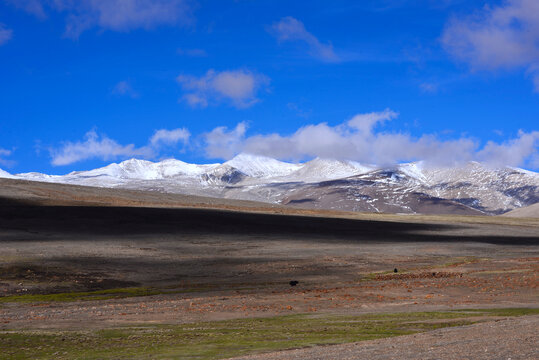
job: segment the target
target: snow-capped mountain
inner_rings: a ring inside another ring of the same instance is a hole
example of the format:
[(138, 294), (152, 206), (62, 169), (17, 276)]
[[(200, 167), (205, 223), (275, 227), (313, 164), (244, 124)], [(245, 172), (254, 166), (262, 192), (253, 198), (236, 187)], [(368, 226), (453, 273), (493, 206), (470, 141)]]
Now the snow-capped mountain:
[(369, 172), (377, 168), (373, 166), (366, 166), (353, 161), (347, 161), (327, 159), (316, 158), (304, 164), (303, 164), (294, 172), (290, 174), (290, 177), (296, 179), (303, 181), (311, 181), (309, 182), (344, 178)]
[(423, 173), (425, 177), (424, 191), (431, 195), (454, 200), (477, 209), (493, 213), (502, 213), (506, 211), (539, 202), (538, 174), (521, 169), (509, 168), (496, 169), (488, 167), (476, 162), (470, 162), (458, 168), (425, 169)]
[(186, 163), (175, 159), (170, 159), (155, 163), (145, 160), (131, 159), (118, 164), (114, 163), (102, 168), (88, 171), (73, 172), (67, 175), (74, 178), (79, 177), (93, 177), (106, 176), (121, 179), (153, 180), (171, 178), (177, 176), (198, 176), (220, 165), (219, 164), (199, 165)]
[(16, 177), (9, 173), (1, 169), (0, 170), (0, 178), (16, 178)]
[(303, 166), (302, 165), (289, 163), (262, 156), (256, 156), (248, 154), (240, 154), (223, 164), (236, 169), (248, 176), (258, 178), (268, 178), (282, 176), (286, 176), (299, 169)]
[(356, 211), (407, 213), (499, 214), (539, 202), (539, 173), (510, 167), (496, 169), (474, 162), (451, 168), (428, 167), (422, 161), (381, 168), (356, 162), (317, 158), (305, 163), (289, 163), (262, 156), (241, 154), (223, 164), (191, 164), (173, 159), (156, 162), (133, 159), (88, 171), (78, 171), (63, 175), (51, 175), (36, 173), (10, 174), (0, 169), (0, 176), (28, 180), (106, 187), (114, 187), (271, 202), (300, 207)]

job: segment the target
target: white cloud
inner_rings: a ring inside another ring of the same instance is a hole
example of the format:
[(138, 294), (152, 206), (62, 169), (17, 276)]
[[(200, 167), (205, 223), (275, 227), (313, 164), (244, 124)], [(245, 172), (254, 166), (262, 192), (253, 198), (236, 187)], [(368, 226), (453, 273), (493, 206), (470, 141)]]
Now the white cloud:
[(171, 130), (161, 129), (156, 131), (145, 146), (137, 147), (134, 144), (122, 145), (105, 135), (100, 135), (94, 130), (87, 132), (83, 141), (69, 142), (65, 142), (59, 149), (50, 149), (50, 154), (52, 158), (51, 165), (60, 166), (67, 165), (86, 160), (93, 159), (100, 159), (104, 161), (108, 161), (133, 157), (139, 157), (147, 159), (151, 159), (158, 156), (163, 145), (172, 146), (182, 141), (184, 145), (188, 142), (190, 134), (186, 129), (177, 129)]
[(209, 157), (228, 159), (241, 152), (263, 155), (285, 160), (302, 160), (315, 157), (352, 160), (370, 164), (385, 165), (406, 161), (425, 160), (427, 164), (449, 166), (473, 160), (481, 161), (495, 165), (521, 166), (527, 164), (537, 167), (539, 164), (535, 164), (538, 155), (539, 132), (519, 133), (518, 137), (501, 144), (489, 142), (482, 149), (474, 139), (463, 137), (451, 140), (441, 140), (437, 136), (427, 134), (416, 138), (406, 133), (377, 131), (377, 126), (396, 117), (397, 113), (387, 109), (383, 111), (356, 115), (351, 119), (336, 126), (331, 126), (325, 123), (306, 125), (290, 135), (274, 134), (246, 136), (246, 126), (241, 122), (235, 129), (229, 130), (223, 127), (219, 127), (204, 135), (206, 153)]
[[(384, 131), (382, 125), (398, 116), (396, 112), (386, 108), (384, 111), (359, 114), (333, 127), (325, 123), (305, 125), (289, 135), (283, 135), (276, 133), (247, 135), (247, 124), (243, 121), (231, 129), (221, 126), (201, 135), (201, 145), (207, 157), (229, 159), (242, 152), (267, 156), (283, 160), (307, 160), (315, 157), (345, 160), (354, 160), (365, 164), (386, 165), (409, 161), (424, 160), (427, 165), (452, 166), (475, 160), (497, 167), (502, 166), (522, 166), (535, 169), (539, 167), (539, 131), (524, 132), (520, 131), (516, 137), (500, 142), (489, 141), (483, 146), (475, 139), (463, 136), (448, 140), (443, 140), (433, 134), (426, 134), (416, 137), (406, 133)], [(145, 146), (137, 147), (133, 144), (123, 145), (114, 140), (93, 131), (88, 132), (82, 141), (64, 143), (60, 148), (50, 150), (53, 166), (66, 165), (89, 159), (99, 159), (106, 161), (136, 157), (150, 159), (158, 158), (166, 150), (173, 149), (180, 144), (184, 149), (192, 137), (187, 128), (156, 130)], [(8, 160), (2, 159), (12, 154), (9, 150), (0, 149), (0, 164), (7, 164)]]
[(6, 28), (4, 24), (0, 23), (0, 46), (6, 43), (12, 38), (13, 32), (11, 29)]
[(484, 161), (488, 162), (495, 166), (500, 166), (507, 165), (518, 166), (522, 164), (524, 159), (528, 159), (531, 166), (535, 168), (539, 168), (539, 154), (538, 150), (539, 146), (539, 131), (535, 131), (528, 133), (520, 131), (517, 138), (509, 140), (501, 144), (489, 141), (478, 154), (478, 159)]
[(334, 51), (331, 43), (325, 44), (319, 41), (312, 33), (308, 32), (302, 22), (292, 17), (288, 16), (281, 19), (280, 21), (273, 24), (270, 30), (277, 38), (279, 42), (288, 41), (298, 41), (306, 43), (311, 55), (325, 61), (332, 62), (339, 61), (340, 59)]
[(238, 153), (242, 151), (244, 137), (247, 127), (246, 123), (241, 122), (233, 129), (229, 131), (226, 127), (218, 127), (207, 133), (203, 134), (203, 136), (205, 143), (205, 151), (207, 156), (211, 158), (222, 158), (227, 159), (231, 158)]
[(231, 103), (234, 107), (243, 108), (248, 107), (259, 101), (257, 94), (259, 90), (269, 83), (269, 79), (263, 75), (244, 70), (224, 71), (220, 72), (210, 69), (203, 77), (197, 77), (189, 75), (181, 75), (177, 77), (177, 80), (186, 93), (183, 97), (183, 100), (193, 107), (205, 107), (211, 104), (218, 103), (224, 101)]
[(539, 92), (539, 0), (508, 0), (500, 6), (486, 6), (474, 15), (461, 18), (454, 18), (447, 24), (441, 39), (445, 49), (458, 59), (469, 64), (473, 70), (490, 70), (524, 68), (532, 77), (535, 84), (535, 90)]
[(104, 136), (100, 136), (93, 130), (85, 134), (85, 141), (70, 142), (66, 142), (61, 149), (55, 150), (51, 150), (52, 164), (56, 166), (66, 165), (85, 160), (97, 158), (106, 161), (124, 157), (140, 156), (146, 158), (154, 155), (152, 150), (148, 148), (136, 148), (134, 144), (120, 145), (116, 141)]
[(33, 0), (8, 0), (16, 6), (41, 18), (46, 17), (46, 9), (66, 14), (66, 23), (65, 36), (72, 38), (78, 38), (82, 32), (95, 27), (105, 30), (125, 32), (135, 29), (151, 29), (161, 25), (167, 25), (172, 26), (192, 23), (190, 0), (68, 0), (56, 0), (52, 1), (44, 0), (39, 1)]
[(370, 134), (375, 126), (379, 123), (394, 119), (398, 117), (398, 113), (395, 112), (389, 109), (386, 109), (381, 112), (373, 112), (364, 114), (360, 114), (356, 115), (348, 121), (347, 125), (352, 128), (356, 129), (362, 134), (366, 136)]
[(180, 141), (186, 144), (189, 140), (190, 136), (190, 132), (185, 128), (177, 128), (179, 129), (169, 130), (163, 129), (157, 130), (154, 134), (150, 139), (150, 144), (155, 147), (162, 145), (169, 145), (167, 146), (175, 145)]
[(124, 96), (128, 96), (132, 98), (138, 98), (139, 94), (133, 89), (129, 81), (119, 81), (114, 87), (112, 91), (113, 94), (118, 95)]
[(5, 157), (9, 157), (12, 153), (12, 152), (13, 151), (1, 148), (0, 149), (0, 165), (9, 167), (13, 165), (14, 163), (14, 161), (7, 159), (5, 159)]

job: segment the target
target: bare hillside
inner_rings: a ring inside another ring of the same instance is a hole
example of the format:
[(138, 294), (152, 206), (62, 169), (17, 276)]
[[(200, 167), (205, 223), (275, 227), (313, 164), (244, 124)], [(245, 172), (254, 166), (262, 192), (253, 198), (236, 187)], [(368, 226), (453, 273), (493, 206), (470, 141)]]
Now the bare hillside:
[(538, 203), (525, 207), (516, 209), (504, 214), (503, 215), (503, 216), (512, 217), (522, 217), (535, 218), (539, 218), (539, 203)]

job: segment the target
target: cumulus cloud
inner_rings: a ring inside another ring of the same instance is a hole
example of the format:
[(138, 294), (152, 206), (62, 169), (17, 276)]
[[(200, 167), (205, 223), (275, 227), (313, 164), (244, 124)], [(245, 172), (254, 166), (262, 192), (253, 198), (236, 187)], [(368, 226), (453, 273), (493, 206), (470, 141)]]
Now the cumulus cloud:
[(524, 68), (533, 79), (536, 91), (539, 92), (539, 2), (535, 0), (507, 0), (500, 6), (486, 6), (480, 11), (473, 15), (460, 18), (453, 18), (447, 25), (441, 38), (442, 43), (446, 50), (459, 60), (467, 63), (475, 70), (488, 70)]
[(484, 161), (488, 162), (496, 166), (510, 165), (517, 166), (521, 165), (523, 163), (523, 159), (528, 159), (529, 165), (533, 168), (539, 168), (539, 154), (538, 150), (539, 146), (539, 131), (535, 131), (528, 133), (521, 131), (519, 131), (518, 137), (501, 143), (496, 143), (490, 140), (478, 154), (478, 159)]
[(185, 128), (177, 128), (179, 129), (169, 130), (163, 129), (157, 130), (154, 134), (150, 139), (150, 144), (155, 147), (158, 147), (162, 145), (167, 145), (169, 146), (174, 145), (181, 141), (182, 143), (186, 144), (189, 140), (190, 136), (190, 132)]
[(240, 122), (234, 129), (229, 130), (225, 127), (218, 127), (207, 133), (203, 134), (203, 136), (205, 143), (205, 151), (207, 156), (211, 158), (219, 158), (228, 159), (243, 151), (244, 143), (244, 137), (247, 127), (246, 122)]
[(74, 142), (65, 142), (59, 149), (50, 149), (51, 161), (52, 165), (59, 166), (67, 165), (86, 160), (93, 159), (99, 159), (105, 161), (110, 161), (118, 159), (134, 157), (140, 157), (146, 159), (151, 159), (158, 156), (162, 147), (175, 145), (180, 141), (187, 144), (190, 134), (186, 129), (178, 129), (170, 130), (162, 129), (156, 131), (145, 146), (137, 147), (133, 144), (123, 145), (105, 135), (100, 135), (94, 130), (87, 132), (83, 140)]
[(6, 28), (4, 24), (0, 23), (0, 46), (6, 43), (12, 38), (13, 32), (11, 29)]
[(398, 117), (398, 113), (395, 112), (390, 109), (386, 109), (380, 112), (374, 112), (363, 114), (358, 114), (353, 117), (348, 121), (347, 125), (352, 128), (356, 129), (362, 134), (366, 135), (371, 134), (373, 129), (378, 123), (382, 123), (386, 121), (394, 119)]
[(106, 161), (124, 157), (140, 156), (146, 158), (151, 157), (154, 155), (150, 148), (136, 148), (134, 144), (121, 145), (106, 136), (100, 136), (94, 130), (86, 133), (84, 141), (70, 142), (66, 142), (59, 150), (51, 150), (52, 164), (56, 166), (67, 165), (85, 160), (98, 158)]
[(128, 96), (132, 98), (138, 98), (139, 94), (134, 90), (129, 81), (119, 81), (114, 87), (112, 91), (113, 94), (123, 96)]
[(230, 130), (224, 127), (218, 127), (204, 135), (206, 153), (209, 157), (228, 159), (241, 152), (263, 155), (285, 160), (303, 160), (315, 157), (352, 160), (377, 165), (388, 165), (406, 161), (424, 160), (427, 164), (450, 166), (473, 160), (481, 161), (495, 165), (522, 166), (528, 164), (537, 168), (536, 160), (538, 151), (539, 131), (527, 133), (519, 132), (518, 137), (501, 144), (489, 141), (482, 149), (476, 140), (464, 137), (451, 140), (441, 140), (435, 135), (428, 134), (417, 137), (398, 132), (384, 132), (379, 129), (383, 123), (397, 117), (397, 113), (389, 109), (383, 111), (356, 115), (349, 120), (332, 127), (326, 123), (314, 124), (303, 126), (291, 135), (271, 134), (261, 134), (246, 136), (246, 124), (241, 122), (235, 129)]
[[(333, 126), (326, 123), (308, 124), (287, 135), (275, 133), (247, 135), (247, 123), (241, 121), (233, 129), (221, 126), (198, 136), (201, 148), (209, 158), (229, 159), (242, 152), (272, 157), (277, 159), (298, 161), (311, 159), (315, 157), (344, 160), (354, 160), (362, 163), (382, 166), (411, 161), (423, 160), (427, 166), (453, 166), (475, 160), (494, 167), (509, 166), (518, 166), (539, 169), (539, 131), (519, 132), (516, 137), (497, 142), (489, 141), (483, 145), (476, 139), (463, 136), (447, 140), (441, 139), (433, 133), (416, 136), (396, 131), (384, 131), (383, 124), (398, 117), (398, 113), (388, 108), (382, 111), (358, 114), (343, 122)], [(66, 142), (56, 149), (49, 149), (53, 165), (60, 166), (91, 159), (99, 159), (106, 161), (136, 157), (148, 159), (159, 158), (166, 150), (175, 149), (180, 145), (182, 150), (189, 144), (191, 137), (189, 130), (185, 128), (156, 130), (144, 146), (138, 147), (133, 144), (121, 144), (105, 135), (100, 135), (95, 131), (88, 132), (82, 141)], [(12, 163), (4, 157), (11, 156), (11, 151), (0, 148), (0, 164), (6, 165)]]
[(288, 16), (283, 18), (278, 22), (274, 23), (270, 28), (270, 32), (276, 37), (279, 42), (290, 41), (303, 42), (308, 46), (308, 50), (311, 55), (325, 61), (332, 62), (339, 61), (340, 59), (334, 51), (331, 43), (324, 44), (317, 39), (312, 33), (308, 32), (302, 22), (292, 17)]
[(199, 77), (188, 75), (181, 75), (177, 77), (177, 81), (185, 92), (182, 100), (186, 101), (190, 106), (202, 108), (225, 101), (236, 107), (241, 108), (249, 107), (259, 101), (257, 94), (259, 90), (266, 86), (269, 82), (269, 77), (246, 70), (242, 70), (224, 71), (220, 72), (211, 69), (203, 76)]
[(63, 13), (66, 15), (66, 23), (65, 36), (72, 38), (78, 38), (82, 32), (95, 27), (100, 29), (125, 32), (135, 29), (151, 29), (161, 25), (168, 25), (189, 24), (192, 20), (192, 8), (189, 0), (65, 0), (56, 0), (52, 1), (46, 0), (7, 0), (17, 7), (41, 18), (45, 18), (47, 10)]

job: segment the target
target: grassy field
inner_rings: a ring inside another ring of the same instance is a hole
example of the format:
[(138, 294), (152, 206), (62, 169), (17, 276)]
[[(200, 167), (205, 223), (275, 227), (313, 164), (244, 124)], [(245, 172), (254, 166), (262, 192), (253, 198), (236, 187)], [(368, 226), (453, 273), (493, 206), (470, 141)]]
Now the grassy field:
[(345, 343), (417, 333), (445, 327), (465, 325), (487, 320), (493, 317), (506, 317), (539, 314), (539, 309), (490, 309), (488, 310), (462, 310), (438, 312), (425, 312), (382, 314), (373, 314), (356, 316), (308, 315), (296, 315), (265, 318), (257, 318), (175, 325), (134, 325), (109, 329), (80, 331), (40, 330), (16, 330), (0, 332), (0, 342), (2, 346), (2, 357), (8, 359), (43, 359), (47, 358), (66, 359), (156, 358), (199, 359), (209, 360), (262, 352), (321, 345)]
[(135, 297), (149, 296), (161, 294), (173, 294), (188, 293), (206, 290), (210, 288), (199, 286), (194, 288), (172, 289), (168, 288), (162, 289), (146, 287), (115, 288), (111, 289), (91, 291), (82, 291), (66, 292), (47, 294), (20, 294), (0, 297), (0, 306), (4, 303), (38, 303), (61, 302), (84, 301), (90, 301), (116, 299)]
[(140, 287), (134, 287), (132, 288), (122, 288), (82, 292), (67, 292), (52, 294), (33, 294), (13, 295), (0, 297), (0, 304), (5, 303), (17, 302), (18, 303), (30, 303), (53, 302), (59, 301), (61, 302), (93, 300), (104, 300), (131, 297), (148, 296), (160, 294), (163, 292), (155, 289)]

